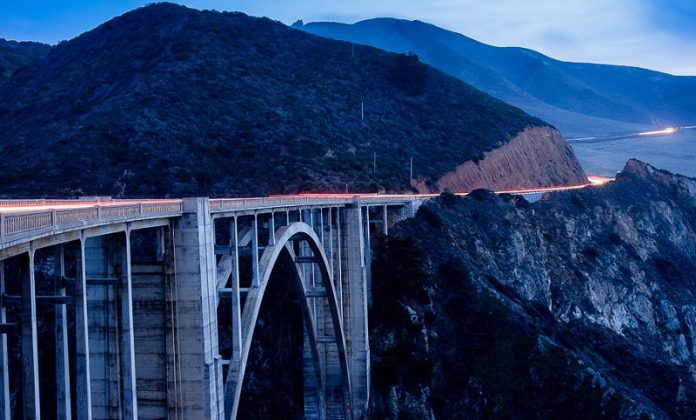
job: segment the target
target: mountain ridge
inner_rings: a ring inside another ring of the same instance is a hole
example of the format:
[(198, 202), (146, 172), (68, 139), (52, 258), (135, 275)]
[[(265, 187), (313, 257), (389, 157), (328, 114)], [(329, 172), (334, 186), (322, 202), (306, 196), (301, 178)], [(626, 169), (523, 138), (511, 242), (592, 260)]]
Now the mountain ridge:
[[(304, 192), (410, 191), (409, 158), (414, 157), (414, 178), (436, 190), (439, 176), (508, 142), (527, 127), (544, 127), (548, 124), (419, 61), (417, 57), (336, 41), (297, 31), (266, 18), (252, 18), (241, 13), (200, 11), (162, 2), (131, 11), (77, 37), (53, 47), (45, 58), (10, 78), (0, 91), (0, 150), (7, 164), (0, 168), (0, 194), (54, 194), (63, 195), (98, 194), (121, 196), (252, 195)], [(574, 183), (585, 176), (579, 168), (574, 179), (553, 179), (560, 184)]]
[(691, 94), (696, 94), (696, 77), (676, 76), (636, 67), (601, 64), (564, 62), (527, 48), (491, 46), (461, 34), (420, 21), (409, 21), (391, 18), (376, 18), (351, 24), (331, 23), (319, 23), (295, 24), (295, 28), (324, 36), (371, 45), (397, 52), (412, 51), (420, 56), (424, 61), (530, 113), (550, 122), (567, 135), (606, 134), (613, 131), (639, 131), (649, 126), (672, 125), (689, 125), (696, 120), (696, 109), (688, 100)]

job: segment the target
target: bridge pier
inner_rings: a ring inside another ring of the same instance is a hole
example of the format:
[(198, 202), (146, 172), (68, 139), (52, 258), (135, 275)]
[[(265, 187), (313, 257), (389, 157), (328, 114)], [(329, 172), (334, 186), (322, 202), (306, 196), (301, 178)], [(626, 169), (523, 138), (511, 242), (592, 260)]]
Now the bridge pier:
[[(72, 419), (71, 390), (70, 365), (68, 326), (68, 315), (66, 305), (56, 305), (54, 321), (56, 366), (56, 377), (57, 417), (60, 419)], [(65, 267), (65, 246), (61, 244), (55, 247), (53, 254), (53, 285), (55, 296), (66, 296), (65, 279), (66, 278)]]
[(343, 306), (349, 361), (353, 390), (353, 396), (354, 418), (364, 418), (369, 403), (370, 369), (370, 355), (368, 335), (367, 301), (368, 293), (366, 258), (366, 242), (363, 235), (363, 220), (360, 200), (356, 198), (351, 205), (346, 206), (341, 230), (344, 232), (343, 241), (343, 261), (345, 285)]
[(23, 380), (23, 395), (24, 417), (37, 419), (41, 418), (40, 409), (39, 378), (38, 365), (38, 348), (35, 283), (34, 249), (30, 248), (28, 255), (28, 275), (22, 277), (21, 322), (22, 360)]
[(182, 418), (218, 419), (224, 417), (224, 403), (221, 361), (218, 350), (217, 301), (217, 289), (214, 247), (213, 226), (207, 198), (192, 198), (183, 200), (183, 215), (174, 224), (174, 238), (176, 325), (178, 365), (181, 379), (181, 398)]
[(93, 418), (137, 418), (138, 414), (137, 405), (135, 360), (133, 344), (133, 328), (130, 247), (128, 232), (87, 238), (85, 242), (86, 295), (88, 310), (90, 379), (92, 414)]
[(173, 292), (173, 278), (172, 233), (170, 227), (163, 227), (141, 232), (137, 230), (131, 234), (140, 247), (140, 252), (133, 252), (131, 263), (131, 270), (133, 301), (133, 310), (137, 315), (134, 319), (134, 345), (137, 377), (136, 382), (138, 405), (138, 414), (143, 418), (179, 418), (180, 398), (178, 388), (180, 381), (174, 344), (176, 337), (174, 328), (173, 310), (175, 303), (172, 298)]
[[(4, 420), (11, 420), (10, 403), (9, 372), (7, 338), (7, 334), (3, 333), (0, 333), (0, 418)], [(0, 261), (0, 294), (5, 294), (5, 284), (4, 261)], [(6, 310), (4, 305), (0, 305), (0, 324), (5, 325), (7, 322)]]

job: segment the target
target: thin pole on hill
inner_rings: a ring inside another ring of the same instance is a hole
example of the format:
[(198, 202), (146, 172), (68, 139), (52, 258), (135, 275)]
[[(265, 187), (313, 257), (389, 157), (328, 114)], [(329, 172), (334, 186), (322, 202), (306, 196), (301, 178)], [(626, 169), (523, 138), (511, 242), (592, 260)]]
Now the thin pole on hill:
[(409, 184), (412, 184), (413, 176), (413, 158), (411, 155), (410, 160), (410, 171), (409, 180)]
[(361, 96), (361, 121), (364, 122), (364, 102)]

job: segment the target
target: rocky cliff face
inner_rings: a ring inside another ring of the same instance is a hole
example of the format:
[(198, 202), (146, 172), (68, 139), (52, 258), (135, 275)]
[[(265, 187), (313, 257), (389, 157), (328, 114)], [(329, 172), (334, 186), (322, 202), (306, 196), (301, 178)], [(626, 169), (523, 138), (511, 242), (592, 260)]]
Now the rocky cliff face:
[(696, 412), (696, 181), (657, 170), (640, 162), (630, 161), (615, 182), (607, 185), (551, 195), (532, 205), (520, 198), (478, 191), (463, 199), (447, 194), (422, 206), (415, 218), (398, 224), (392, 236), (376, 247), (373, 269), (373, 303), (370, 320), (373, 373), (372, 417), (454, 418), (459, 417), (554, 418), (571, 414), (584, 418), (608, 417), (692, 418)]
[(480, 188), (498, 190), (521, 188), (531, 188), (541, 186), (572, 185), (587, 183), (586, 176), (572, 149), (558, 131), (549, 127), (529, 127), (517, 135), (509, 142), (496, 149), (483, 153), (483, 159), (476, 161), (468, 161), (458, 166), (455, 170), (444, 175), (438, 181), (439, 191), (467, 192)]

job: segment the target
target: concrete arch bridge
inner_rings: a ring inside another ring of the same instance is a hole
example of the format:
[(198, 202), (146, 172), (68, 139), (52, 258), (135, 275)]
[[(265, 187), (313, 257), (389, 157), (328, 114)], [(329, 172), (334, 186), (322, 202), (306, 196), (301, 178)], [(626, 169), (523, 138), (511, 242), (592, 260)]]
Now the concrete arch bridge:
[[(302, 298), (304, 413), (307, 418), (363, 418), (369, 401), (370, 365), (367, 319), (371, 235), (388, 233), (389, 225), (413, 215), (420, 204), (433, 195), (314, 195), (241, 199), (117, 200), (95, 198), (84, 200), (0, 200), (0, 418), (54, 418), (236, 418), (258, 316), (273, 268), (282, 260), (294, 268), (284, 286), (295, 289)], [(530, 200), (538, 198), (544, 191), (522, 191)], [(229, 348), (222, 349), (222, 335), (231, 337)]]

